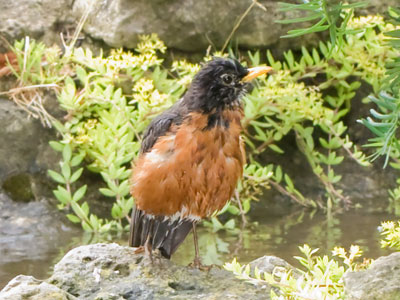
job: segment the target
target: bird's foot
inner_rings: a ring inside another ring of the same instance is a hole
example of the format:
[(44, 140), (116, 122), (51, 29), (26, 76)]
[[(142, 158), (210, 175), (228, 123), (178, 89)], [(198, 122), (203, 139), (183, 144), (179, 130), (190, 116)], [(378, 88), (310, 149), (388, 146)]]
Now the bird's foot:
[(147, 248), (145, 244), (144, 246), (140, 246), (134, 250), (134, 254), (144, 254), (143, 257), (150, 260), (151, 264), (155, 263), (154, 262), (153, 256), (152, 249), (148, 247)]
[(145, 250), (144, 246), (140, 246), (138, 247), (134, 250), (134, 254), (140, 254), (145, 252)]
[(212, 265), (204, 265), (202, 264), (200, 259), (196, 257), (193, 261), (193, 262), (189, 264), (189, 268), (190, 267), (196, 268), (203, 271), (208, 271), (214, 266)]

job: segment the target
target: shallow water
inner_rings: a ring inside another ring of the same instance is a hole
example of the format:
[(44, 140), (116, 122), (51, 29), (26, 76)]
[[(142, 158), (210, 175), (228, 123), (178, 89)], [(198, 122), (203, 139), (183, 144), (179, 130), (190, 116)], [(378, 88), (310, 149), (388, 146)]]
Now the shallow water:
[[(240, 262), (245, 263), (264, 255), (276, 255), (296, 265), (296, 261), (292, 256), (299, 255), (298, 246), (306, 242), (313, 248), (320, 248), (319, 254), (329, 254), (335, 245), (349, 248), (351, 244), (359, 244), (364, 251), (365, 257), (374, 258), (390, 253), (390, 251), (381, 249), (379, 242), (380, 236), (378, 227), (382, 221), (396, 219), (393, 215), (385, 213), (367, 213), (355, 210), (342, 213), (330, 218), (321, 213), (314, 214), (306, 211), (299, 210), (293, 213), (281, 216), (266, 214), (251, 218), (252, 223), (242, 231), (234, 234), (226, 232), (214, 232), (209, 228), (200, 227), (198, 231), (202, 259), (204, 264), (222, 264), (227, 261), (231, 261), (233, 257), (237, 257)], [(51, 274), (52, 266), (63, 257), (66, 252), (79, 245), (106, 241), (119, 243), (123, 245), (127, 245), (127, 236), (98, 238), (86, 233), (82, 233), (74, 236), (69, 233), (63, 240), (63, 245), (55, 245), (53, 250), (47, 251), (45, 258), (41, 257), (28, 259), (29, 252), (24, 255), (27, 259), (9, 262), (6, 253), (0, 260), (0, 289), (11, 279), (18, 274), (31, 275), (39, 279), (47, 278)], [(180, 264), (189, 264), (193, 258), (194, 249), (191, 235), (190, 234), (173, 257), (174, 261)]]

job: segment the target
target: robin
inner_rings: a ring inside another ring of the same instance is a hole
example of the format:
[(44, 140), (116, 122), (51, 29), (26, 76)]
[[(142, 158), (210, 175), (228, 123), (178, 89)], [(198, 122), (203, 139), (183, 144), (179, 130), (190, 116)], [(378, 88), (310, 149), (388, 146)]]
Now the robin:
[(191, 230), (193, 230), (195, 249), (194, 266), (200, 266), (199, 252), (197, 238), (196, 225), (201, 219), (209, 217), (215, 212), (223, 208), (232, 195), (239, 179), (242, 175), (245, 158), (244, 146), (240, 136), (242, 128), (241, 121), (243, 110), (240, 98), (245, 93), (247, 83), (257, 76), (270, 72), (271, 67), (246, 68), (235, 59), (214, 58), (197, 73), (185, 95), (170, 108), (154, 119), (145, 131), (139, 156), (133, 167), (130, 191), (135, 200), (135, 207), (132, 213), (129, 245), (135, 247), (140, 247), (151, 256), (152, 250), (158, 249), (162, 256), (169, 259)]

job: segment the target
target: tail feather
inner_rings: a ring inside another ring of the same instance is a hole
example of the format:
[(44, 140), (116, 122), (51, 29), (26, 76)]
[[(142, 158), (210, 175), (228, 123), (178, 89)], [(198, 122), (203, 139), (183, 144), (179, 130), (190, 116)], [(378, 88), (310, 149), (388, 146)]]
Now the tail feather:
[(169, 219), (162, 216), (154, 216), (146, 214), (144, 211), (134, 208), (132, 213), (129, 245), (135, 247), (143, 246), (148, 238), (151, 242), (152, 250), (159, 249), (163, 256), (169, 259), (186, 237), (191, 230), (194, 220), (180, 219), (172, 221)]
[(144, 214), (142, 210), (133, 209), (132, 213), (130, 229), (130, 234), (129, 245), (131, 246), (138, 245), (134, 247), (136, 247), (140, 246), (141, 240), (141, 234), (143, 227), (143, 222), (142, 222)]

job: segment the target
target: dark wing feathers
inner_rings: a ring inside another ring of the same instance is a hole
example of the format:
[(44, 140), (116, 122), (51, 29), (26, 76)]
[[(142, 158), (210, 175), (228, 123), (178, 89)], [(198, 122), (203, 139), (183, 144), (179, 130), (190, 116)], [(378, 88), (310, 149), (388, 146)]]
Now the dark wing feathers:
[(141, 147), (141, 154), (150, 151), (156, 142), (158, 138), (165, 135), (169, 130), (172, 124), (178, 125), (182, 122), (181, 101), (179, 101), (170, 108), (154, 119), (150, 124), (144, 133), (142, 142)]
[(173, 221), (163, 216), (152, 216), (145, 213), (144, 211), (134, 208), (132, 215), (129, 245), (135, 247), (143, 246), (149, 238), (152, 249), (159, 249), (163, 257), (168, 258), (169, 259), (173, 253), (177, 250), (178, 246), (182, 243), (192, 228), (192, 225), (194, 221), (185, 219), (178, 219)]

